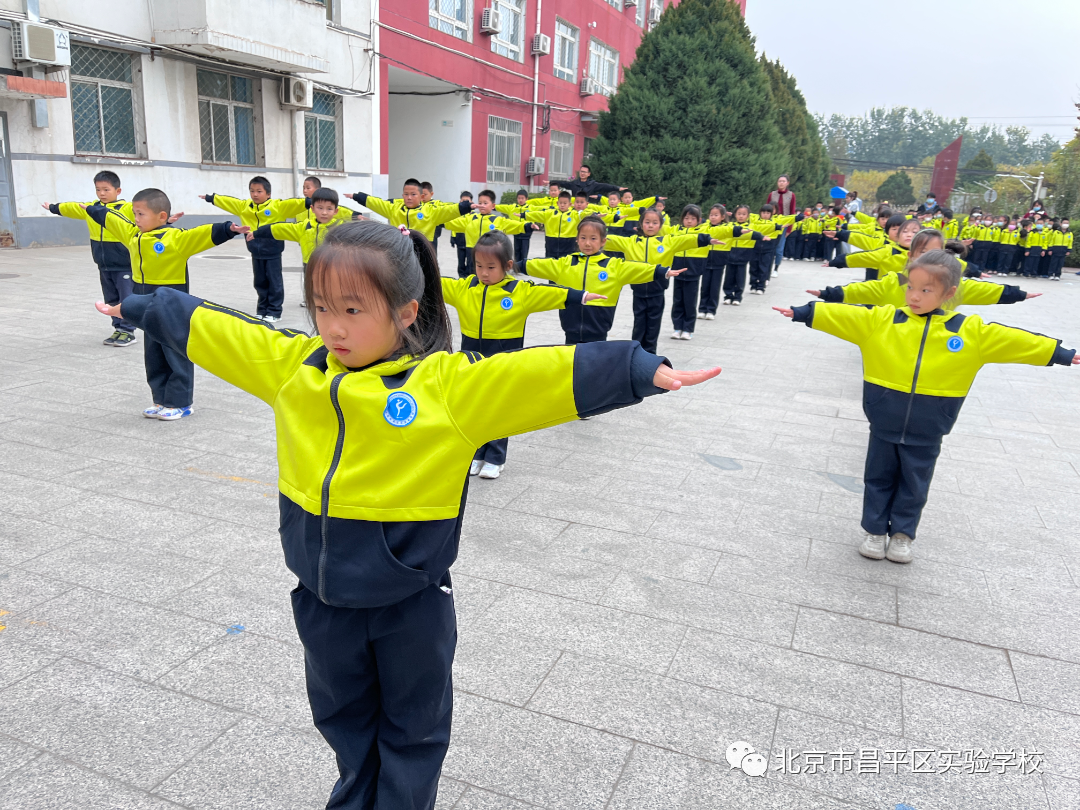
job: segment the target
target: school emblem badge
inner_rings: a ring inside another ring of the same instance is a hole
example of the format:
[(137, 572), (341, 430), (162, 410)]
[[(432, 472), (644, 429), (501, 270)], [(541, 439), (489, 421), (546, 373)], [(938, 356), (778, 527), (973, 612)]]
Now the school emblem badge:
[(598, 277), (600, 281), (605, 281), (607, 280), (609, 276), (608, 272), (605, 270), (599, 273)]
[(513, 308), (514, 302), (510, 297), (505, 297), (500, 301), (500, 305), (502, 309), (508, 311)]
[(397, 427), (405, 427), (414, 421), (418, 413), (418, 408), (415, 400), (410, 394), (403, 392), (394, 392), (388, 396), (383, 415), (386, 421), (391, 425)]
[(156, 241), (153, 246), (154, 253), (161, 254), (164, 252), (165, 248), (164, 244), (160, 241)]
[(950, 352), (959, 352), (964, 347), (964, 342), (960, 336), (953, 336), (948, 339), (947, 343), (947, 347)]

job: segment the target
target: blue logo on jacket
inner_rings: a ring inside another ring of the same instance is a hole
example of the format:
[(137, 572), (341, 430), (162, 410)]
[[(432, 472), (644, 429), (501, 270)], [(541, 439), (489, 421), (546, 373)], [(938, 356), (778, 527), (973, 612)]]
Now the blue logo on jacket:
[(609, 275), (607, 271), (601, 271), (598, 276), (599, 280), (601, 281), (605, 281), (607, 280)]
[(417, 219), (419, 220), (424, 218), (424, 216), (423, 212), (419, 212), (418, 214), (417, 212)]
[(509, 297), (504, 297), (500, 302), (501, 309), (509, 311), (512, 308), (514, 304), (513, 300)]
[(265, 216), (270, 217), (272, 216), (272, 211), (269, 209), (264, 209), (264, 212), (263, 212)]
[(383, 414), (386, 421), (394, 427), (405, 427), (414, 421), (418, 412), (417, 403), (412, 396), (404, 392), (394, 392), (388, 396), (387, 402)]
[(947, 347), (950, 352), (958, 352), (964, 347), (964, 342), (960, 336), (953, 336), (947, 340)]
[(156, 241), (153, 246), (154, 253), (160, 254), (164, 252), (165, 248), (164, 244), (160, 241)]
[(663, 253), (665, 248), (661, 245), (656, 248), (656, 252), (659, 253)]

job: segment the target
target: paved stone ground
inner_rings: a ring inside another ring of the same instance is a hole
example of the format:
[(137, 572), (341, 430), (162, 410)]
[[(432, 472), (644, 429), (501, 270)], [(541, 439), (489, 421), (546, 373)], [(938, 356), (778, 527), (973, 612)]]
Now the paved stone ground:
[[(872, 563), (857, 556), (859, 489), (867, 428), (860, 409), (860, 365), (852, 346), (783, 321), (769, 306), (805, 302), (804, 288), (851, 280), (853, 273), (788, 262), (767, 295), (721, 311), (690, 343), (661, 340), (677, 367), (724, 366), (722, 377), (704, 387), (651, 399), (642, 406), (510, 441), (509, 465), (500, 481), (473, 483), (455, 578), (460, 630), (454, 734), (439, 809), (548, 808), (890, 808), (1075, 808), (1080, 806), (1080, 504), (1080, 370), (993, 366), (982, 373), (942, 454), (913, 565)], [(7, 810), (62, 808), (321, 808), (335, 777), (332, 754), (311, 726), (286, 591), (293, 585), (276, 540), (275, 468), (271, 413), (262, 403), (199, 372), (194, 418), (166, 425), (139, 416), (148, 400), (139, 350), (105, 349), (108, 322), (92, 309), (98, 282), (85, 247), (0, 253), (0, 310), (0, 609), (0, 805)], [(757, 780), (727, 766), (725, 750), (744, 739), (778, 764), (784, 751), (1039, 750), (1044, 774), (897, 774), (770, 774)], [(1080, 344), (1080, 284), (1072, 274), (1062, 283), (1034, 282), (1048, 297), (992, 312), (993, 317)], [(249, 269), (239, 240), (192, 262), (193, 291), (233, 307), (253, 308)], [(538, 344), (559, 340), (556, 315), (535, 316), (528, 337)], [(286, 326), (303, 326), (295, 274), (289, 273)], [(629, 336), (629, 301), (620, 306), (613, 337)]]

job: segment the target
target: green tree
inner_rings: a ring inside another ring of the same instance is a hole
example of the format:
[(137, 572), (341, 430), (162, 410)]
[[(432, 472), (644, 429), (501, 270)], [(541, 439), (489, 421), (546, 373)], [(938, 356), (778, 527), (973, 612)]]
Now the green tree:
[(763, 54), (759, 61), (769, 79), (779, 128), (789, 153), (789, 166), (786, 171), (793, 189), (805, 199), (817, 199), (825, 196), (829, 187), (830, 157), (819, 132), (816, 120), (808, 111), (805, 100), (794, 79), (778, 61), (771, 61)]
[(978, 153), (965, 164), (957, 175), (960, 185), (969, 190), (975, 190), (982, 188), (975, 183), (979, 181), (989, 184), (994, 178), (992, 172), (996, 172), (996, 166), (994, 160), (984, 149), (980, 149)]
[(594, 143), (592, 165), (597, 177), (627, 186), (639, 193), (654, 193), (669, 197), (668, 209), (676, 213), (686, 203), (758, 204), (773, 187), (777, 176), (788, 169), (789, 156), (778, 127), (769, 80), (757, 59), (752, 38), (736, 4), (725, 0), (686, 0), (666, 9), (655, 29), (644, 36), (618, 90), (609, 100), (609, 111), (600, 115), (598, 139)]
[(877, 197), (878, 201), (887, 200), (891, 204), (900, 206), (911, 205), (915, 202), (914, 189), (910, 178), (906, 172), (898, 171), (888, 177), (877, 189)]

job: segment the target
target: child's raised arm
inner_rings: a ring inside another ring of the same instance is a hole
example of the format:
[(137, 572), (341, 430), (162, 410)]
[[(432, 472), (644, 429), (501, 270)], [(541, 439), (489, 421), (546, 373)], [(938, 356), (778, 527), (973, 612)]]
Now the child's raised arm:
[(83, 204), (78, 204), (83, 210), (87, 218), (104, 227), (118, 239), (125, 244), (129, 244), (138, 239), (139, 230), (135, 223), (107, 206), (87, 206)]
[(867, 305), (838, 304), (818, 302), (811, 302), (801, 306), (789, 308), (772, 307), (777, 311), (796, 322), (804, 323), (809, 327), (832, 335), (856, 344), (861, 345), (878, 326), (891, 321), (896, 308), (888, 305), (875, 307)]
[(1024, 364), (1040, 366), (1059, 365), (1074, 365), (1078, 363), (1076, 351), (1062, 346), (1060, 340), (1024, 330), (995, 323), (980, 322), (979, 348), (981, 363)]
[(211, 193), (199, 195), (199, 198), (230, 213), (240, 215), (247, 207), (249, 201), (227, 195)]

